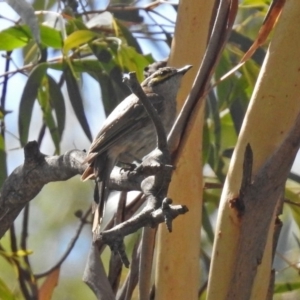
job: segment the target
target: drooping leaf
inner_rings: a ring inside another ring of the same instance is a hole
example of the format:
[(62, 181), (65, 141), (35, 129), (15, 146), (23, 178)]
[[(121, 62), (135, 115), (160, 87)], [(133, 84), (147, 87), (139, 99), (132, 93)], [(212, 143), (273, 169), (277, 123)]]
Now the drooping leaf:
[(284, 283), (276, 283), (274, 289), (274, 293), (283, 293), (292, 291), (300, 289), (300, 282), (288, 282)]
[(68, 65), (65, 65), (64, 73), (66, 81), (67, 88), (70, 100), (76, 116), (83, 130), (90, 141), (92, 141), (92, 136), (90, 130), (84, 111), (83, 103), (79, 88), (75, 77), (72, 71)]
[(6, 1), (21, 17), (24, 23), (28, 25), (32, 33), (33, 37), (37, 44), (40, 44), (41, 41), (38, 21), (33, 8), (29, 3), (24, 0), (6, 0)]
[(18, 117), (19, 133), (21, 146), (23, 146), (27, 143), (28, 139), (29, 128), (30, 124), (33, 106), (38, 94), (38, 89), (40, 86), (43, 78), (45, 74), (48, 67), (48, 63), (41, 63), (34, 68), (30, 74), (22, 94), (19, 109), (19, 119)]
[(16, 297), (15, 297), (13, 292), (12, 292), (1, 278), (0, 279), (0, 299), (11, 300), (16, 300)]
[[(231, 76), (217, 85), (216, 89), (216, 93), (218, 101), (219, 107), (222, 108), (227, 106), (228, 100), (233, 88), (234, 84), (232, 76)], [(218, 80), (220, 78), (230, 70), (233, 66), (232, 62), (230, 60), (230, 55), (229, 50), (225, 49), (218, 64), (216, 69), (215, 76)]]
[(57, 126), (52, 114), (52, 108), (50, 100), (49, 84), (46, 76), (44, 76), (44, 77), (38, 91), (38, 101), (40, 105), (43, 114), (43, 118), (44, 122), (49, 130), (51, 137), (55, 147), (55, 154), (59, 154), (60, 152), (60, 146), (59, 148), (60, 141), (60, 137)]
[(103, 106), (104, 106), (105, 114), (107, 115), (117, 106), (118, 102), (111, 80), (105, 73), (101, 72), (97, 73), (92, 73), (91, 76), (96, 79), (99, 83), (101, 87), (101, 91)]
[(121, 68), (124, 70), (129, 71), (135, 71), (137, 75), (138, 81), (142, 81), (144, 77), (143, 75), (143, 71), (145, 67), (149, 65), (152, 61), (148, 61), (149, 57), (148, 55), (147, 57), (137, 53), (135, 49), (133, 47), (125, 46), (121, 46), (117, 52), (117, 58)]
[(202, 147), (202, 155), (203, 165), (208, 162), (207, 161), (209, 156), (210, 146), (210, 132), (206, 121), (203, 126), (203, 130)]
[(40, 25), (41, 38), (42, 44), (48, 47), (51, 47), (55, 49), (62, 49), (63, 45), (63, 42), (62, 37), (60, 31), (57, 30), (53, 28), (42, 24), (43, 25)]
[(88, 30), (89, 32), (89, 28), (86, 25), (82, 20), (78, 19), (74, 18), (76, 19), (69, 20), (69, 21), (66, 27), (68, 35), (69, 35), (73, 32), (77, 30)]
[(133, 37), (132, 33), (129, 31), (127, 27), (122, 24), (123, 23), (115, 19), (115, 21), (119, 29), (126, 40), (127, 44), (132, 47), (138, 52), (136, 53), (142, 54), (142, 51), (138, 42), (137, 43), (137, 39)]
[(9, 51), (11, 51), (18, 48), (24, 47), (31, 39), (31, 34), (27, 26), (15, 26), (4, 30), (0, 32), (0, 50)]
[[(98, 60), (92, 59), (76, 59), (72, 60), (72, 67), (75, 72), (98, 72), (102, 70), (102, 68), (101, 64)], [(49, 64), (49, 68), (51, 68), (55, 70), (63, 71), (65, 67), (65, 63), (63, 62), (55, 62), (57, 63), (53, 63)]]
[(0, 134), (0, 169), (0, 187), (2, 187), (3, 183), (7, 176), (7, 170), (6, 159), (6, 155), (5, 142), (2, 135)]
[(39, 295), (38, 299), (41, 300), (51, 300), (54, 290), (58, 283), (60, 271), (60, 268), (56, 268), (58, 269), (53, 270), (47, 277), (45, 281), (43, 283), (39, 290)]
[(205, 205), (203, 205), (203, 209), (202, 214), (203, 221), (202, 222), (203, 228), (205, 231), (208, 237), (212, 245), (214, 241), (214, 234), (212, 225), (210, 219), (209, 220), (209, 215)]
[(69, 35), (64, 42), (63, 50), (66, 55), (71, 49), (76, 48), (82, 45), (87, 43), (93, 39), (99, 36), (98, 34), (92, 31), (88, 30), (78, 30)]
[(256, 83), (259, 72), (259, 68), (253, 61), (249, 60), (242, 66), (242, 72), (247, 82), (247, 88), (245, 91), (249, 97), (249, 99), (252, 94), (252, 92)]
[(101, 63), (108, 64), (112, 59), (112, 54), (107, 43), (103, 41), (103, 42), (94, 43), (90, 43), (89, 45), (93, 53)]
[(300, 208), (298, 204), (300, 203), (299, 190), (293, 191), (293, 189), (287, 187), (285, 190), (285, 198), (286, 198), (296, 203), (296, 205), (292, 204), (287, 204), (286, 207), (288, 207), (290, 210), (292, 214), (294, 220), (299, 229), (300, 229)]
[(130, 94), (130, 90), (123, 82), (123, 73), (121, 69), (117, 66), (116, 66), (109, 72), (109, 76), (111, 80), (118, 103), (120, 102), (126, 97)]
[(56, 116), (58, 132), (59, 133), (60, 141), (61, 141), (62, 136), (65, 126), (66, 111), (65, 106), (64, 98), (60, 88), (56, 81), (49, 75), (47, 75), (49, 87), (50, 100), (53, 108), (54, 108)]
[(102, 100), (106, 116), (109, 115), (114, 108), (124, 99), (130, 94), (130, 91), (126, 85), (122, 81), (122, 73), (119, 67), (115, 66), (108, 75), (106, 72), (90, 72), (91, 76), (97, 80), (101, 86), (101, 90)]
[[(10, 27), (0, 32), (0, 50), (10, 51), (19, 48), (26, 46), (32, 39), (32, 33), (27, 25), (15, 25), (17, 26)], [(61, 34), (58, 30), (42, 24), (39, 26), (41, 37), (41, 44), (47, 47), (51, 47), (55, 49), (61, 49), (63, 44)], [(36, 48), (36, 43), (35, 46)]]

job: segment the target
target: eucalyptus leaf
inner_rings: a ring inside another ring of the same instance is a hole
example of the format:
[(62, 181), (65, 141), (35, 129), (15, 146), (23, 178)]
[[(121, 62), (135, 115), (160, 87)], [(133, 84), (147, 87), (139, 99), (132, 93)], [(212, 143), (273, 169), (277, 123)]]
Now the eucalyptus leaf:
[(64, 42), (63, 50), (65, 54), (69, 53), (67, 52), (74, 48), (77, 48), (82, 45), (87, 43), (93, 39), (99, 36), (98, 34), (92, 31), (88, 30), (78, 30), (69, 35)]
[(22, 94), (19, 109), (19, 119), (18, 117), (19, 133), (21, 146), (23, 146), (27, 143), (28, 139), (29, 129), (31, 118), (33, 106), (38, 94), (38, 90), (41, 84), (43, 78), (46, 73), (48, 67), (48, 63), (41, 63), (34, 68), (30, 74)]
[(140, 46), (136, 39), (128, 29), (127, 27), (122, 24), (123, 23), (115, 19), (117, 25), (119, 29), (123, 35), (126, 40), (128, 45), (134, 48), (137, 52), (137, 53), (142, 54), (142, 51)]
[(0, 277), (0, 299), (11, 300), (15, 300), (17, 299), (14, 294)]
[(44, 76), (40, 87), (39, 88), (37, 97), (43, 114), (43, 118), (44, 122), (49, 130), (51, 137), (55, 147), (55, 154), (59, 154), (60, 152), (59, 143), (60, 145), (60, 134), (59, 134), (57, 126), (52, 114), (52, 106), (51, 106), (49, 89), (48, 78)]
[(203, 205), (202, 216), (203, 221), (202, 222), (203, 228), (205, 231), (208, 237), (212, 245), (214, 241), (214, 235), (213, 228), (211, 222), (209, 218), (209, 215), (205, 205)]
[(83, 130), (90, 141), (92, 141), (92, 136), (90, 130), (84, 111), (83, 103), (79, 88), (75, 77), (71, 69), (68, 65), (65, 65), (64, 73), (66, 81), (67, 87), (68, 92), (70, 100), (76, 116)]
[(7, 176), (7, 172), (6, 157), (5, 141), (2, 135), (0, 133), (0, 167), (1, 165), (0, 172), (0, 187), (2, 187), (3, 183)]
[(24, 0), (6, 0), (6, 1), (21, 17), (24, 23), (28, 25), (36, 42), (40, 45), (41, 41), (40, 35), (40, 31), (38, 21), (33, 8), (29, 3)]
[(28, 43), (31, 39), (31, 34), (29, 30), (28, 26), (15, 26), (6, 29), (0, 32), (0, 50), (9, 51), (11, 51), (15, 49), (23, 47), (28, 44)]
[(61, 141), (62, 136), (65, 126), (66, 115), (66, 111), (64, 99), (61, 89), (56, 81), (49, 75), (47, 75), (48, 80), (49, 90), (51, 105), (54, 108), (56, 116), (58, 132), (59, 133), (60, 141)]
[(48, 47), (51, 47), (55, 49), (62, 49), (63, 45), (63, 41), (62, 39), (61, 32), (51, 27), (45, 25), (41, 25), (40, 27), (41, 37), (42, 44)]
[(119, 62), (121, 68), (126, 71), (135, 71), (137, 76), (138, 80), (141, 81), (144, 79), (143, 71), (145, 67), (149, 65), (152, 62), (148, 60), (150, 56), (144, 56), (136, 52), (136, 50), (132, 47), (126, 46), (122, 46), (117, 53), (118, 62)]
[(274, 292), (275, 294), (279, 293), (283, 293), (292, 291), (296, 290), (300, 290), (300, 282), (286, 282), (284, 283), (276, 283), (274, 287)]
[[(100, 62), (98, 60), (94, 59), (73, 59), (72, 62), (72, 67), (75, 72), (101, 72), (102, 70), (102, 66)], [(49, 68), (56, 70), (63, 71), (65, 67), (65, 63), (63, 62), (54, 62), (56, 63), (51, 63), (49, 64)]]

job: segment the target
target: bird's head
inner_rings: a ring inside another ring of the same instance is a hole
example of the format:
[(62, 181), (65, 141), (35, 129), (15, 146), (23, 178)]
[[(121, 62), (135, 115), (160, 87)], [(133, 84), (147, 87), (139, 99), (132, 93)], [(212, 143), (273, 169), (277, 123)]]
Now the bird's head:
[(173, 88), (177, 91), (180, 85), (181, 79), (186, 72), (192, 67), (191, 65), (187, 65), (183, 67), (178, 69), (177, 68), (169, 67), (164, 67), (159, 69), (143, 81), (141, 85), (145, 88), (152, 88), (154, 93), (155, 92), (159, 92), (160, 88), (165, 90), (169, 88)]

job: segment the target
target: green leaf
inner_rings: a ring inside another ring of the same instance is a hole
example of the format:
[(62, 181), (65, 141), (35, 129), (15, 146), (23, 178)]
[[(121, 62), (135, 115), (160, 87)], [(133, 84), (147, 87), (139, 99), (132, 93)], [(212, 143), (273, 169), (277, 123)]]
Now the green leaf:
[(48, 67), (48, 63), (41, 63), (34, 68), (30, 74), (22, 94), (19, 109), (19, 117), (18, 121), (19, 129), (19, 133), (21, 146), (23, 146), (27, 143), (28, 139), (29, 129), (31, 118), (33, 106), (38, 94), (38, 90), (41, 84), (43, 78), (46, 72)]
[(300, 289), (300, 282), (288, 282), (284, 283), (276, 283), (274, 289), (274, 293), (282, 293), (296, 290)]
[(96, 79), (99, 83), (101, 87), (102, 100), (106, 116), (109, 115), (114, 108), (124, 99), (131, 93), (127, 86), (122, 83), (122, 74), (120, 68), (116, 66), (113, 70), (112, 69), (109, 75), (104, 72), (90, 72), (91, 76)]
[[(75, 59), (73, 60), (72, 61), (72, 67), (74, 71), (79, 72), (98, 72), (102, 71), (102, 67), (100, 62), (98, 60), (92, 59)], [(53, 63), (49, 64), (49, 68), (51, 68), (55, 70), (63, 71), (65, 67), (65, 63), (63, 62), (56, 62), (58, 63)]]
[(203, 164), (207, 163), (208, 157), (209, 157), (210, 145), (210, 132), (206, 121), (203, 126), (203, 130), (202, 147), (202, 154)]
[(41, 86), (39, 87), (38, 94), (38, 101), (42, 110), (43, 114), (43, 118), (44, 122), (49, 130), (51, 136), (54, 144), (55, 146), (55, 154), (59, 154), (60, 152), (59, 144), (60, 142), (60, 136), (54, 119), (52, 113), (52, 109), (50, 101), (49, 87), (47, 77), (44, 76)]
[(2, 279), (0, 277), (0, 299), (10, 300), (14, 300), (16, 299), (13, 293), (8, 287)]
[(209, 215), (205, 205), (203, 205), (203, 209), (202, 214), (203, 220), (202, 222), (203, 228), (205, 231), (208, 237), (212, 245), (214, 241), (214, 233), (212, 225), (210, 219), (209, 220)]
[(0, 50), (9, 51), (11, 51), (18, 48), (24, 47), (31, 39), (31, 34), (28, 27), (26, 26), (15, 26), (4, 30), (0, 32)]
[(93, 53), (101, 63), (108, 64), (112, 59), (112, 54), (108, 45), (106, 42), (99, 42), (95, 43), (89, 43), (89, 45)]
[(115, 93), (115, 90), (112, 84), (111, 80), (109, 76), (102, 72), (100, 73), (92, 73), (91, 76), (96, 79), (99, 83), (101, 87), (101, 90), (102, 100), (106, 116), (107, 115), (109, 115), (112, 110), (116, 107), (119, 102)]
[(68, 65), (66, 65), (64, 72), (65, 77), (67, 86), (67, 88), (70, 100), (76, 116), (83, 130), (90, 141), (92, 141), (92, 136), (90, 130), (84, 111), (83, 103), (78, 85), (75, 77), (72, 72), (72, 71)]
[[(285, 198), (286, 198), (296, 203), (299, 203), (300, 201), (299, 193), (299, 189), (297, 189), (290, 187), (286, 187), (285, 192)], [(299, 229), (300, 227), (300, 207), (297, 205), (295, 205), (287, 203), (286, 206), (287, 207), (289, 208), (293, 216), (293, 218)]]
[(41, 25), (40, 28), (42, 44), (48, 47), (51, 47), (55, 49), (62, 49), (63, 45), (63, 42), (62, 37), (60, 31), (57, 30), (51, 27), (45, 25)]
[(0, 186), (1, 188), (3, 184), (5, 179), (7, 178), (7, 170), (6, 159), (5, 142), (2, 135), (0, 135), (0, 167), (1, 165), (0, 172)]
[(123, 70), (131, 71), (135, 71), (137, 75), (138, 81), (142, 81), (144, 77), (143, 75), (143, 71), (145, 67), (149, 65), (150, 61), (149, 60), (149, 56), (144, 56), (136, 52), (136, 50), (132, 47), (125, 46), (121, 46), (117, 54), (118, 61), (120, 65)]
[(60, 140), (61, 142), (63, 132), (65, 127), (65, 123), (66, 113), (64, 98), (63, 96), (60, 88), (56, 81), (49, 75), (47, 75), (49, 87), (49, 90), (51, 105), (54, 108), (56, 116), (58, 132), (59, 134)]
[[(26, 25), (17, 25), (6, 29), (0, 32), (0, 50), (10, 51), (19, 48), (26, 46), (32, 39), (32, 35), (28, 26)], [(56, 49), (62, 49), (63, 43), (61, 33), (57, 30), (48, 26), (42, 24), (39, 28), (41, 33), (41, 41), (42, 45)]]
[(137, 40), (132, 34), (128, 28), (121, 23), (121, 22), (116, 19), (115, 18), (115, 23), (116, 23), (119, 29), (126, 40), (128, 45), (132, 47), (140, 54), (142, 54), (142, 51), (138, 42), (137, 41)]
[[(72, 31), (72, 32), (78, 30), (89, 30), (89, 28), (81, 21), (83, 20), (77, 19), (72, 19), (71, 21), (70, 19), (66, 27), (70, 30), (70, 26)], [(68, 31), (68, 34), (70, 34), (70, 31)]]
[(66, 55), (71, 49), (76, 48), (83, 44), (85, 44), (92, 40), (93, 39), (99, 36), (98, 34), (92, 31), (88, 30), (78, 30), (69, 35), (67, 38), (64, 42), (64, 44), (63, 51)]
[(40, 37), (40, 33), (38, 21), (33, 8), (29, 3), (24, 0), (6, 0), (6, 1), (21, 17), (24, 23), (28, 25), (35, 40), (38, 45), (41, 41)]

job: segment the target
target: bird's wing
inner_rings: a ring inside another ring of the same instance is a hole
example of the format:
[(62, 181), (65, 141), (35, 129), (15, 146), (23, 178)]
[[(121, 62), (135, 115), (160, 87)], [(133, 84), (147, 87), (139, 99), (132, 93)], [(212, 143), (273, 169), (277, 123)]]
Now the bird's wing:
[[(135, 95), (132, 94), (119, 104), (108, 117), (105, 121), (103, 126), (90, 147), (86, 162), (92, 162), (95, 157), (95, 151), (98, 155), (109, 149), (113, 145), (121, 138), (126, 134), (131, 131), (140, 129), (143, 125), (146, 118), (149, 118), (142, 104)], [(149, 94), (148, 92), (147, 96), (150, 101), (159, 113), (162, 108), (163, 102), (164, 101), (163, 97), (153, 93)]]

